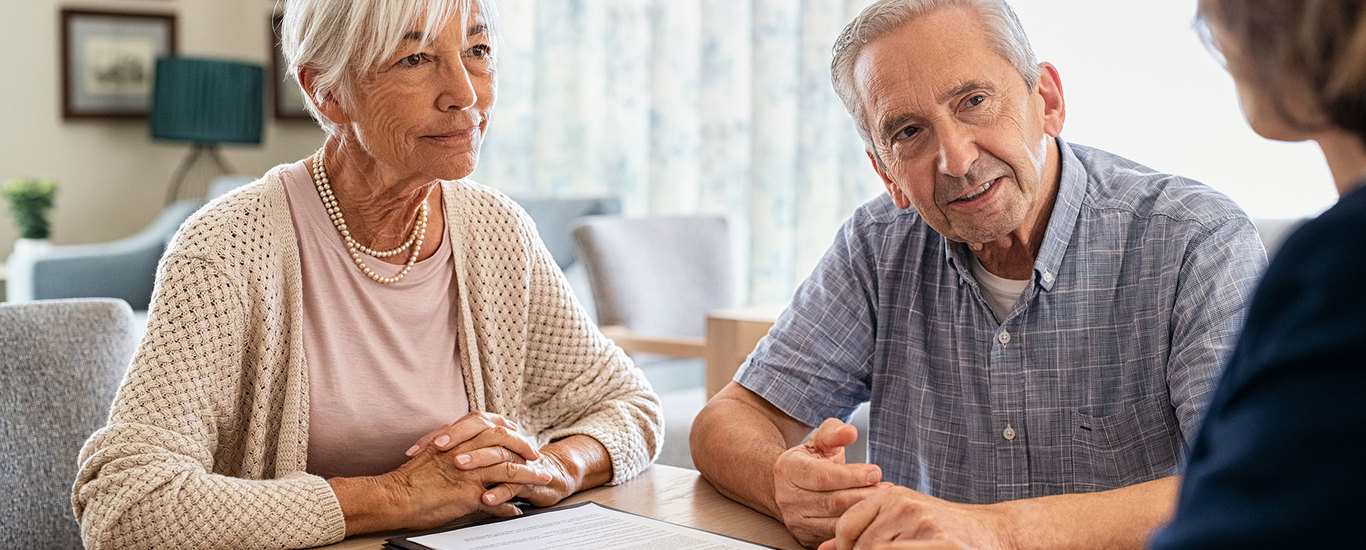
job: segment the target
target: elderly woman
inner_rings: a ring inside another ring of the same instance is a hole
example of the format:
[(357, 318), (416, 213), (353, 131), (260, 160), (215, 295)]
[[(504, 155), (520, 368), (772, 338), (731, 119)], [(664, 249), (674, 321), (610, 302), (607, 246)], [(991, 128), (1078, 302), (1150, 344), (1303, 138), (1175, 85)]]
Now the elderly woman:
[[(1366, 384), (1366, 321), (1361, 320), (1366, 308), (1366, 146), (1366, 3), (1361, 0), (1200, 0), (1199, 13), (1236, 84), (1243, 111), (1252, 129), (1265, 138), (1286, 141), (1312, 140), (1321, 148), (1340, 197), (1336, 205), (1301, 227), (1285, 241), (1260, 284), (1237, 348), (1212, 400), (1208, 416), (1193, 448), (1175, 519), (1154, 541), (1154, 549), (1219, 548), (1362, 548), (1359, 526), (1366, 511), (1366, 479), (1361, 468), (1366, 446), (1357, 435), (1366, 422), (1361, 393)], [(1288, 182), (1287, 189), (1304, 183)]]
[(113, 406), (108, 426), (91, 437), (82, 452), (72, 501), (88, 548), (156, 548), (305, 547), (334, 542), (354, 533), (435, 526), (471, 513), (516, 514), (513, 497), (546, 506), (584, 488), (627, 480), (645, 468), (658, 451), (661, 434), (659, 401), (630, 360), (589, 322), (523, 211), (502, 194), (464, 178), (474, 170), (496, 96), (497, 25), (491, 0), (287, 0), (283, 28), (284, 52), (327, 136), (317, 154), (273, 169), (260, 180), (204, 208), (183, 226), (161, 262), (148, 330)]

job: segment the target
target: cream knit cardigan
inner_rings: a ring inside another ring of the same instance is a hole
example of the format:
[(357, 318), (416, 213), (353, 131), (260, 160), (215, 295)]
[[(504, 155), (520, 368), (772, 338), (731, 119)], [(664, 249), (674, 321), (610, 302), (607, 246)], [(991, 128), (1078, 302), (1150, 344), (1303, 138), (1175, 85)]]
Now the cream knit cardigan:
[[(204, 207), (181, 227), (160, 264), (147, 330), (113, 404), (108, 426), (93, 434), (82, 450), (72, 500), (87, 548), (298, 548), (342, 540), (346, 525), (337, 499), (323, 478), (305, 473), (308, 430), (308, 369), (304, 353), (299, 254), (279, 165), (260, 180)], [(601, 442), (610, 453), (614, 485), (635, 476), (657, 456), (663, 433), (659, 401), (638, 369), (586, 316), (526, 215), (515, 203), (492, 189), (467, 181), (444, 183), (448, 230), (453, 245), (461, 329), (460, 356), (470, 408), (510, 416), (541, 443), (583, 433)]]

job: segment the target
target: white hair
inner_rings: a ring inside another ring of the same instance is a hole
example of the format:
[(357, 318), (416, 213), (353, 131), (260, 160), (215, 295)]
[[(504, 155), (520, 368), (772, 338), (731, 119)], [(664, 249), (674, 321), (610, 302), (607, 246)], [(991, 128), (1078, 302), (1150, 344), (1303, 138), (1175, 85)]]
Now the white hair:
[[(472, 4), (477, 5), (491, 38), (497, 39), (496, 9), (492, 0), (284, 0), (283, 19), (280, 30), (282, 50), (290, 73), (297, 75), (300, 67), (308, 67), (318, 72), (313, 79), (314, 101), (320, 102), (330, 94), (344, 107), (351, 103), (356, 77), (373, 68), (397, 51), (406, 33), (417, 27), (422, 28), (426, 40), (432, 40), (457, 13), (462, 24), (468, 20)], [(305, 101), (311, 116), (330, 134), (336, 134), (337, 127), (318, 111), (312, 102)]]
[(994, 48), (1019, 72), (1032, 91), (1040, 78), (1040, 68), (1022, 26), (1013, 10), (1002, 0), (880, 0), (864, 8), (844, 29), (835, 42), (831, 67), (832, 86), (855, 121), (857, 129), (869, 152), (875, 152), (873, 141), (863, 105), (857, 93), (853, 75), (855, 61), (866, 44), (903, 26), (920, 16), (944, 6), (962, 6), (972, 8), (980, 14)]

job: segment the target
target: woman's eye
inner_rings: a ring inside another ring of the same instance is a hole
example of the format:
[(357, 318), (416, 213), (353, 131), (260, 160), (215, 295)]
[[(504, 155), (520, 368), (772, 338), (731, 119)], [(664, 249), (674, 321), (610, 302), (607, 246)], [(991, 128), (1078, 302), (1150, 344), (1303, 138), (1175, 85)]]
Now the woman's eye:
[(484, 44), (479, 44), (467, 50), (467, 55), (476, 59), (485, 59), (491, 56), (491, 47)]
[(417, 53), (401, 58), (397, 64), (398, 65), (404, 67), (415, 67), (421, 64), (425, 59), (425, 55), (421, 53)]

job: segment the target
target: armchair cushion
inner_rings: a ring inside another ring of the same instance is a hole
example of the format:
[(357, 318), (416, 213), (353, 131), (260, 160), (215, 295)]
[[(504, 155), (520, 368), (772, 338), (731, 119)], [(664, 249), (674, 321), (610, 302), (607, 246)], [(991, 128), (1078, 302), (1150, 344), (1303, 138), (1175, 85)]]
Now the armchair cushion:
[(71, 487), (77, 471), (77, 456), (83, 442), (106, 422), (112, 400), (135, 347), (131, 308), (115, 299), (85, 299), (0, 305), (0, 424), (0, 496), (0, 548), (81, 548), (80, 531), (71, 507)]

